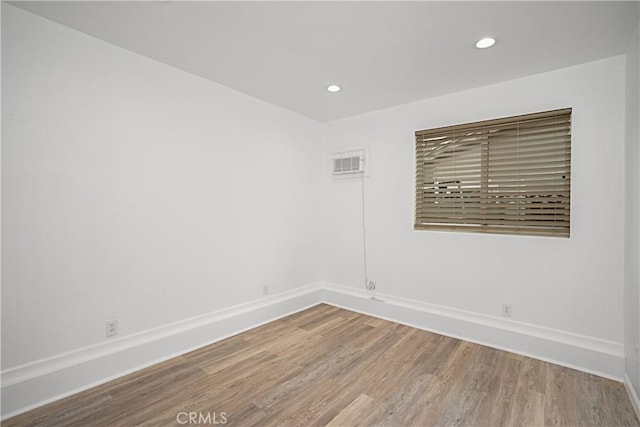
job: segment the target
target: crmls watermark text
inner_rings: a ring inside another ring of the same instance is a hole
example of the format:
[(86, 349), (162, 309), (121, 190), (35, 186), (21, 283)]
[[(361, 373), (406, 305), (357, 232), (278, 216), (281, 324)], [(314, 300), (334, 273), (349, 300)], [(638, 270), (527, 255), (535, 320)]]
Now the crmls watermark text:
[(176, 416), (177, 423), (182, 425), (189, 424), (207, 424), (211, 425), (222, 424), (227, 424), (227, 413), (225, 412), (215, 413), (217, 412), (186, 412), (182, 411), (184, 412), (179, 412)]

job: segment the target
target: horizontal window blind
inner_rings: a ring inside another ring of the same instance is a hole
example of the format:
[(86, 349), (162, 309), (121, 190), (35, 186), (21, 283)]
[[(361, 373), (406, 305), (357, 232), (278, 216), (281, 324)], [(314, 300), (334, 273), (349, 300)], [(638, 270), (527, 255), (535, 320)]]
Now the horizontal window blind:
[(415, 229), (555, 236), (569, 237), (570, 230), (571, 111), (564, 109), (426, 130), (416, 131), (416, 190)]

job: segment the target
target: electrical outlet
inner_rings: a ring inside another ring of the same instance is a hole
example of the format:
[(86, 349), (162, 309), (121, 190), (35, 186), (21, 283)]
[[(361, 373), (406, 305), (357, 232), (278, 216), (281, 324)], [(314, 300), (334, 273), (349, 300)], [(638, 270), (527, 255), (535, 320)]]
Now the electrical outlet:
[(118, 321), (115, 319), (111, 320), (106, 321), (106, 337), (111, 337), (117, 335), (118, 331)]
[(502, 307), (502, 316), (507, 317), (511, 317), (512, 315), (512, 306), (509, 304), (503, 304)]
[(369, 280), (367, 284), (367, 289), (370, 290), (375, 290), (376, 288), (376, 282), (372, 280)]
[(269, 294), (269, 287), (268, 285), (264, 285), (263, 288), (263, 296), (265, 296)]

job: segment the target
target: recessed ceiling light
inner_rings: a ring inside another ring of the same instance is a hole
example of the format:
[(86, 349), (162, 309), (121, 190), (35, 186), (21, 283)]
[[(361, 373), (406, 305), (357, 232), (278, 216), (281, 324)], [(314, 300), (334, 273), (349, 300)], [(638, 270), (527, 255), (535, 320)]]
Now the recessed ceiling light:
[(329, 92), (336, 93), (334, 92), (339, 92), (341, 89), (342, 88), (338, 85), (333, 84), (328, 86), (327, 85), (326, 90)]
[(491, 37), (481, 38), (476, 44), (476, 47), (480, 49), (488, 48), (492, 46), (496, 43), (495, 39)]

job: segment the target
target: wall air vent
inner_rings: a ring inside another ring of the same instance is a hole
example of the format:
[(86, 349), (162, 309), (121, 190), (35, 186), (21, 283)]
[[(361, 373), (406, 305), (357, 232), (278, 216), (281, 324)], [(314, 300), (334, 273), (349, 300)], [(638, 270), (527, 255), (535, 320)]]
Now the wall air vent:
[(342, 175), (363, 173), (366, 172), (366, 155), (365, 150), (356, 150), (352, 151), (332, 154), (332, 175)]

